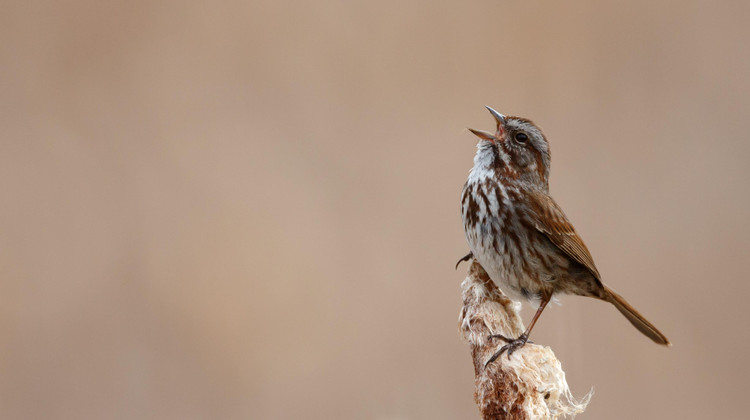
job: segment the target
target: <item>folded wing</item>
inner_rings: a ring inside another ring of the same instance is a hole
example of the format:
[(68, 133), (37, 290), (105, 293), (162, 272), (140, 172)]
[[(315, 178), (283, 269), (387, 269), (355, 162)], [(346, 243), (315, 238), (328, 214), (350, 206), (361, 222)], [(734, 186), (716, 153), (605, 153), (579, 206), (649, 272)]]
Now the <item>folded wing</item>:
[(600, 275), (595, 265), (592, 257), (586, 246), (569, 221), (562, 210), (552, 198), (551, 196), (543, 192), (529, 192), (529, 199), (531, 214), (531, 220), (537, 230), (546, 235), (550, 241), (571, 258), (586, 267), (594, 276), (597, 280), (601, 280)]

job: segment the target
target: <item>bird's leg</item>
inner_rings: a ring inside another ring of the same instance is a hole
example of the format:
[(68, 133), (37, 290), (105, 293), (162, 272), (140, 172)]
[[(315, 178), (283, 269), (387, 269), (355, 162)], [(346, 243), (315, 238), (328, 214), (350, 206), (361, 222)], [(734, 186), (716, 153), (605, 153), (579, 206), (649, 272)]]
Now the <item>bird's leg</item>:
[(461, 262), (467, 261), (473, 257), (473, 254), (474, 253), (470, 252), (469, 253), (457, 261), (455, 268), (456, 270), (457, 268)]
[(503, 354), (507, 350), (509, 359), (513, 352), (524, 346), (528, 341), (529, 335), (542, 312), (551, 299), (551, 295), (543, 294), (540, 304), (530, 324), (522, 335), (515, 339), (511, 339), (499, 334), (489, 336), (489, 339), (500, 338), (508, 343), (498, 350), (485, 364), (485, 368)]

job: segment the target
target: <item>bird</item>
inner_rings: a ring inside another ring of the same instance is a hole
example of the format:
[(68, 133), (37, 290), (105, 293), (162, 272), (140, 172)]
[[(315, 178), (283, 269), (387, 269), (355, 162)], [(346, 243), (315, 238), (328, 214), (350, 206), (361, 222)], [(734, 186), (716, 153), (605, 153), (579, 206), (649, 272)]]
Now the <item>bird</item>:
[(656, 343), (665, 346), (671, 345), (667, 337), (642, 315), (621, 296), (603, 283), (601, 276), (588, 249), (563, 211), (549, 193), (550, 161), (550, 146), (541, 129), (529, 119), (504, 115), (487, 106), (496, 123), (495, 134), (469, 128), (479, 139), (473, 165), (462, 191), (461, 200), (462, 219), (466, 238), (471, 252), (459, 260), (457, 265), (472, 258), (479, 263), (496, 285), (510, 298), (538, 304), (537, 310), (526, 330), (519, 337), (513, 338), (498, 334), (490, 335), (488, 339), (500, 339), (507, 343), (485, 363), (485, 367), (507, 351), (509, 358), (517, 350), (525, 345), (534, 326), (550, 300), (561, 293), (595, 298), (612, 304), (638, 330)]

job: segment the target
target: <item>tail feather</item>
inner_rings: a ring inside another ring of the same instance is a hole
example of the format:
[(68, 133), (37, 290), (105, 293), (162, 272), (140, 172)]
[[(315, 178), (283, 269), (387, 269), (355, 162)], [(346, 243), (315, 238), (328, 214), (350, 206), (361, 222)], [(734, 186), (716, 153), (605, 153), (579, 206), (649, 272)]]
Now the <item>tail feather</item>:
[(671, 344), (665, 335), (660, 332), (656, 327), (647, 320), (621, 296), (606, 286), (604, 286), (604, 294), (603, 299), (613, 304), (630, 322), (634, 326), (642, 333), (658, 344), (667, 346), (671, 346)]

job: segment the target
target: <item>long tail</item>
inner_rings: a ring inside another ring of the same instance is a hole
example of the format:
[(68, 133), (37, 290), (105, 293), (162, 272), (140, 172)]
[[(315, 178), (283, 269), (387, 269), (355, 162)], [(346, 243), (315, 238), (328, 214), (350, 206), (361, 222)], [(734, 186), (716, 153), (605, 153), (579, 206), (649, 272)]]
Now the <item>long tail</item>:
[(603, 299), (613, 304), (630, 322), (634, 326), (642, 333), (658, 344), (668, 346), (672, 345), (664, 334), (663, 334), (621, 296), (606, 286), (604, 286), (604, 292)]

